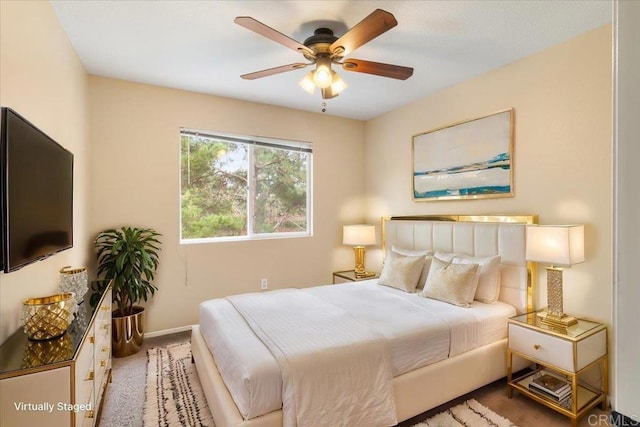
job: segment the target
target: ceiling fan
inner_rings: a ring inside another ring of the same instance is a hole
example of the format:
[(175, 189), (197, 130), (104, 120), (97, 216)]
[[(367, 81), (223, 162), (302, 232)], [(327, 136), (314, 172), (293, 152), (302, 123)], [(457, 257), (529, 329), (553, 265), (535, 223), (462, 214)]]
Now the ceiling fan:
[(320, 88), (323, 100), (336, 97), (347, 86), (335, 71), (331, 70), (331, 64), (340, 64), (345, 71), (357, 72), (404, 80), (410, 77), (413, 73), (413, 68), (395, 65), (349, 58), (342, 59), (356, 49), (396, 26), (397, 22), (394, 16), (388, 12), (378, 8), (370, 14), (340, 37), (336, 37), (330, 28), (319, 28), (315, 30), (314, 34), (301, 43), (248, 16), (235, 17), (235, 23), (300, 53), (310, 62), (298, 62), (242, 75), (241, 78), (251, 80), (285, 72), (299, 69), (312, 65), (316, 65), (316, 69), (310, 72), (299, 84), (312, 95), (316, 87)]

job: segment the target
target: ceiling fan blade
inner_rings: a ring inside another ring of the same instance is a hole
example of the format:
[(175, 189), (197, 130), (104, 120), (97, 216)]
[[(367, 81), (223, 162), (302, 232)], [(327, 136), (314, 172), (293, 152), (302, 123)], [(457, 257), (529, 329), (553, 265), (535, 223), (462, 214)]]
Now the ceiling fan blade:
[(343, 70), (370, 74), (397, 79), (405, 80), (412, 76), (413, 72), (413, 68), (389, 64), (381, 63), (350, 58), (345, 60), (342, 64)]
[(309, 65), (311, 65), (307, 63), (294, 63), (286, 65), (267, 69), (251, 73), (241, 75), (240, 77), (246, 80), (252, 80), (272, 75), (290, 71), (297, 69), (303, 68)]
[(362, 20), (334, 42), (329, 48), (332, 53), (343, 57), (373, 39), (389, 30), (397, 25), (397, 21), (391, 13), (380, 9), (377, 9)]
[(309, 54), (314, 55), (313, 51), (307, 47), (293, 39), (262, 23), (248, 16), (240, 16), (235, 18), (234, 22), (239, 25), (267, 38), (268, 38), (289, 48), (296, 51)]

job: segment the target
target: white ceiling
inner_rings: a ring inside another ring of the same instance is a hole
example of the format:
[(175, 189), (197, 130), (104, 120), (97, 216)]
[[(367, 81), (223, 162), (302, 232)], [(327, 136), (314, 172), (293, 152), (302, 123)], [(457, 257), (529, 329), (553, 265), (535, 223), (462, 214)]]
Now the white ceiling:
[(610, 0), (414, 1), (179, 1), (155, 0), (137, 1), (113, 0), (89, 1), (51, 0), (56, 14), (85, 67), (90, 74), (317, 112), (321, 110), (321, 94), (309, 95), (297, 85), (309, 69), (297, 70), (252, 81), (240, 79), (242, 74), (296, 62), (305, 62), (302, 55), (235, 24), (235, 16), (250, 16), (302, 43), (318, 26), (330, 27), (338, 37), (378, 7), (391, 12), (399, 22), (397, 26), (353, 52), (347, 57), (414, 67), (413, 77), (403, 81), (336, 69), (349, 86), (339, 97), (327, 101), (327, 114), (366, 120), (452, 85), (499, 67), (610, 22), (612, 18), (612, 4)]

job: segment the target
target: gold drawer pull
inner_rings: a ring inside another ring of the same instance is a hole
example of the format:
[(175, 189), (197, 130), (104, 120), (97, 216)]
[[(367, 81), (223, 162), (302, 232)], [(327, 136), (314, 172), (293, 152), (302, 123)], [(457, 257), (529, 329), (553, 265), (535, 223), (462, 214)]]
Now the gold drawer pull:
[(110, 347), (105, 345), (105, 346), (102, 347), (102, 352), (106, 352), (109, 351)]
[(86, 417), (92, 419), (96, 416), (95, 415), (94, 410), (89, 410), (88, 412), (87, 410)]
[(108, 329), (110, 325), (108, 324), (104, 324), (102, 327), (103, 329), (108, 330)]
[(102, 305), (101, 310), (105, 311), (109, 311), (110, 310), (110, 306), (106, 305), (108, 306), (103, 306)]
[(534, 344), (533, 347), (535, 350), (539, 350), (541, 347), (542, 346), (538, 344)]
[(94, 344), (95, 342), (95, 337), (93, 336), (89, 336), (89, 343)]
[(93, 381), (94, 379), (94, 371), (90, 371), (88, 375), (88, 378), (84, 381)]
[(107, 361), (105, 360), (101, 360), (100, 365), (102, 367), (106, 367), (107, 365)]

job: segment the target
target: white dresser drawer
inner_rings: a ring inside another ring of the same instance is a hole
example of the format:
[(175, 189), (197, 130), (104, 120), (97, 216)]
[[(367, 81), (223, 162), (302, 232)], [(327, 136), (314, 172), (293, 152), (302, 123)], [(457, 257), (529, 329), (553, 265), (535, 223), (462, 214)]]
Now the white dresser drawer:
[(83, 407), (79, 409), (76, 413), (76, 426), (81, 427), (91, 427), (95, 425), (97, 412), (97, 405), (94, 394), (92, 393), (87, 401), (83, 403)]
[(573, 342), (566, 340), (511, 323), (509, 325), (509, 348), (530, 357), (535, 360), (550, 364), (570, 372), (575, 372)]
[(95, 374), (94, 367), (94, 338), (91, 333), (85, 340), (82, 346), (79, 350), (75, 366), (75, 392), (76, 394), (75, 403), (86, 403), (93, 391)]

